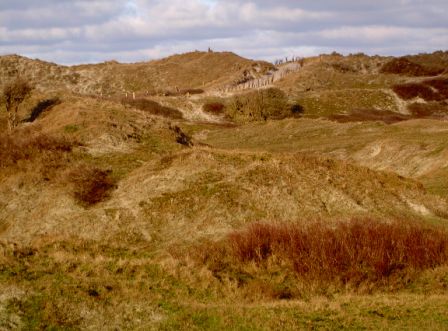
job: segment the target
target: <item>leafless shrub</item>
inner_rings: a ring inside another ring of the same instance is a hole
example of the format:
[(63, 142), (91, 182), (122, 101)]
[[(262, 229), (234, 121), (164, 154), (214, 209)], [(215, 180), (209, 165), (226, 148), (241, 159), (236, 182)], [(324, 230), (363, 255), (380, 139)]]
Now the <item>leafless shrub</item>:
[(4, 86), (1, 97), (5, 104), (8, 115), (8, 122), (10, 131), (18, 125), (17, 115), (18, 109), (20, 105), (30, 94), (33, 88), (25, 79), (19, 77)]
[(206, 264), (215, 272), (236, 272), (248, 264), (256, 263), (261, 269), (269, 267), (269, 262), (272, 258), (295, 274), (297, 278), (304, 281), (340, 284), (359, 284), (363, 282), (387, 284), (391, 279), (410, 279), (420, 271), (448, 264), (448, 233), (443, 229), (426, 227), (413, 223), (396, 221), (388, 223), (367, 219), (354, 219), (348, 222), (331, 225), (321, 222), (315, 222), (308, 225), (255, 223), (240, 231), (236, 231), (228, 235), (226, 239), (218, 243), (206, 243), (198, 255), (201, 262)]

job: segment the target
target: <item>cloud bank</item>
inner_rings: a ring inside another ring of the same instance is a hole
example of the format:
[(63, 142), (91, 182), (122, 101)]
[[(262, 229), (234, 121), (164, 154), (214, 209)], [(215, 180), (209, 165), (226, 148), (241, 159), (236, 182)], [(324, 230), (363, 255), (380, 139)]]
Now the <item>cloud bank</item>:
[(99, 62), (112, 59), (129, 62), (158, 58), (175, 53), (211, 48), (218, 51), (229, 50), (250, 58), (271, 60), (290, 55), (308, 56), (335, 50), (342, 53), (364, 52), (369, 54), (398, 55), (448, 49), (448, 2), (444, 0), (378, 0), (374, 1), (344, 0), (333, 1), (317, 0), (287, 1), (255, 0), (251, 1), (233, 0), (131, 0), (127, 1), (109, 0), (2, 0), (0, 4), (0, 54), (14, 53), (64, 64)]

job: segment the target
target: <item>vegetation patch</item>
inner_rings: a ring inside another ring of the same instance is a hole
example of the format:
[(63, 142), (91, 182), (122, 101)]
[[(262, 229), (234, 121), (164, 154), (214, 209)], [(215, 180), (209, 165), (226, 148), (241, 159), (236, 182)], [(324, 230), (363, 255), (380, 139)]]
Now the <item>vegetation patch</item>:
[(52, 98), (50, 99), (46, 99), (39, 102), (32, 110), (30, 116), (24, 121), (28, 122), (33, 122), (44, 112), (49, 110), (55, 106), (61, 103), (61, 100), (58, 98)]
[(225, 106), (224, 103), (220, 102), (208, 102), (203, 105), (203, 111), (210, 114), (217, 115), (223, 114), (225, 110)]
[(412, 222), (396, 221), (386, 223), (368, 219), (354, 219), (350, 221), (333, 224), (318, 222), (304, 225), (300, 224), (270, 223), (253, 223), (242, 230), (231, 233), (220, 242), (208, 243), (196, 250), (194, 254), (200, 265), (205, 264), (217, 278), (238, 278), (241, 286), (251, 286), (273, 273), (284, 270), (283, 280), (275, 285), (278, 289), (282, 286), (290, 289), (280, 291), (278, 295), (288, 298), (295, 296), (292, 289), (299, 283), (311, 285), (316, 284), (322, 289), (329, 285), (342, 288), (347, 287), (358, 288), (369, 286), (386, 286), (405, 287), (419, 272), (448, 264), (448, 233), (443, 229), (426, 227)]
[(412, 103), (407, 107), (412, 116), (416, 118), (426, 118), (445, 119), (448, 114), (448, 103), (444, 101), (440, 102)]
[(40, 133), (34, 133), (29, 130), (21, 130), (15, 132), (12, 134), (0, 134), (0, 167), (16, 166), (19, 161), (31, 161), (39, 158), (42, 159), (49, 159), (62, 153), (66, 153), (71, 152), (74, 146), (80, 144), (64, 137), (56, 137), (47, 135)]
[(392, 60), (388, 62), (381, 68), (380, 72), (390, 74), (397, 74), (411, 76), (433, 76), (442, 73), (444, 69), (423, 66), (419, 64), (415, 63), (404, 57), (398, 58)]
[(358, 110), (354, 110), (348, 113), (344, 114), (334, 114), (329, 116), (329, 119), (334, 120), (341, 123), (350, 122), (378, 121), (390, 124), (406, 120), (410, 118), (409, 116), (386, 110), (368, 109), (360, 109)]
[(413, 83), (394, 85), (393, 90), (399, 97), (405, 100), (408, 100), (416, 98), (421, 98), (426, 101), (442, 101), (448, 98), (448, 79), (433, 79), (431, 80), (427, 80), (421, 83)]
[(71, 170), (68, 174), (68, 181), (73, 185), (73, 195), (76, 201), (82, 205), (87, 207), (93, 205), (106, 199), (112, 190), (116, 187), (114, 179), (111, 176), (111, 171), (101, 169), (93, 166), (82, 164)]
[(169, 118), (176, 119), (182, 119), (183, 117), (182, 113), (179, 110), (161, 105), (155, 101), (142, 98), (136, 99), (128, 99), (126, 98), (121, 101), (123, 105), (127, 105), (152, 114)]
[(227, 115), (234, 120), (241, 122), (260, 121), (265, 121), (269, 119), (281, 119), (295, 116), (297, 115), (296, 108), (289, 104), (288, 99), (285, 93), (279, 89), (272, 88), (254, 91), (241, 95), (235, 96), (228, 101), (225, 110)]

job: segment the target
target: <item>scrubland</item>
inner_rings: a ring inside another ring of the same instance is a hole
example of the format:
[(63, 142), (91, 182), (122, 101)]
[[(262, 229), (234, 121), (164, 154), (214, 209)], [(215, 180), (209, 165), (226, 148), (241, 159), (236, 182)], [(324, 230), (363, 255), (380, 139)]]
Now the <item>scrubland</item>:
[[(0, 72), (4, 80), (31, 70), (42, 81), (19, 109), (20, 126), (8, 133), (6, 111), (0, 110), (0, 329), (42, 330), (248, 330), (295, 329), (440, 330), (448, 328), (448, 162), (446, 109), (446, 52), (395, 59), (361, 55), (341, 56), (337, 54), (305, 59), (303, 67), (266, 89), (223, 93), (221, 87), (265, 74), (274, 67), (267, 63), (247, 60), (230, 53), (203, 53), (195, 52), (148, 63), (124, 64), (113, 62), (90, 66), (64, 67), (14, 56), (0, 58)], [(123, 84), (137, 96), (123, 96)]]

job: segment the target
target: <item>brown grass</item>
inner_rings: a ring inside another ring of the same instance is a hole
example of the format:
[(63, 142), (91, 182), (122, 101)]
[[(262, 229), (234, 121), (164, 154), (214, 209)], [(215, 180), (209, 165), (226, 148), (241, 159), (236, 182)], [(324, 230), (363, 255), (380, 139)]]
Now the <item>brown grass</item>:
[(137, 99), (122, 99), (122, 104), (131, 106), (140, 110), (151, 113), (151, 114), (165, 117), (175, 119), (182, 119), (183, 117), (182, 113), (179, 110), (172, 108), (160, 105), (160, 104), (154, 101), (142, 98)]
[(214, 270), (226, 268), (224, 261), (232, 267), (254, 263), (261, 267), (271, 265), (273, 260), (292, 271), (300, 279), (313, 282), (336, 282), (337, 284), (386, 283), (392, 278), (409, 279), (417, 272), (448, 264), (448, 233), (444, 230), (426, 227), (413, 223), (396, 221), (388, 223), (380, 222), (369, 219), (354, 219), (348, 222), (342, 222), (332, 225), (321, 222), (316, 222), (309, 225), (254, 223), (242, 230), (231, 233), (217, 246), (205, 250), (203, 262), (210, 265), (211, 260)]
[(73, 187), (73, 195), (76, 201), (82, 205), (88, 207), (104, 200), (109, 197), (110, 191), (116, 187), (115, 182), (111, 176), (111, 171), (103, 170), (94, 166), (82, 164), (76, 167), (69, 172), (67, 178)]

